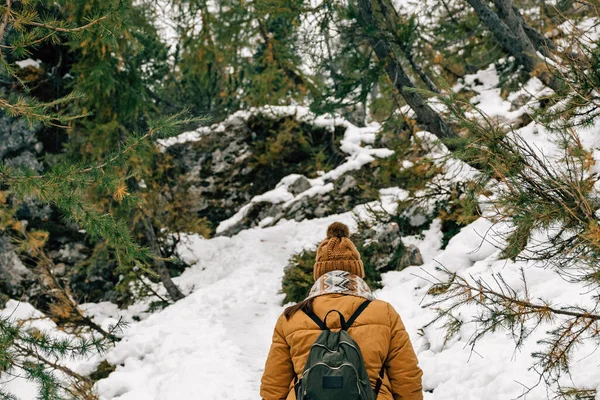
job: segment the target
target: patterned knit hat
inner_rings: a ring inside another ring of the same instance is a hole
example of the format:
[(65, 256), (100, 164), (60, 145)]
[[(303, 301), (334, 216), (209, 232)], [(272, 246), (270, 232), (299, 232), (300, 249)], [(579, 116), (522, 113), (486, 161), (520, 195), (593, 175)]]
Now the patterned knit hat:
[(325, 273), (336, 270), (340, 270), (349, 272), (363, 278), (365, 277), (364, 267), (358, 251), (355, 246), (349, 238), (349, 228), (343, 223), (335, 222), (328, 227), (327, 234), (327, 238), (321, 242), (317, 250), (316, 261), (314, 268), (314, 276), (315, 280)]

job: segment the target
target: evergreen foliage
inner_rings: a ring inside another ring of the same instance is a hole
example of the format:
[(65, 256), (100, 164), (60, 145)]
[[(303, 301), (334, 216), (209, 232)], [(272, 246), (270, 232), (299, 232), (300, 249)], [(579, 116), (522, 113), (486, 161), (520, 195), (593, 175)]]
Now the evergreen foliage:
[[(153, 296), (152, 308), (163, 307), (185, 296), (171, 280), (187, 266), (174, 252), (182, 233), (214, 234), (214, 221), (235, 210), (211, 210), (201, 215), (193, 211), (190, 187), (173, 165), (173, 152), (160, 153), (155, 140), (172, 136), (207, 119), (187, 118), (182, 108), (219, 122), (236, 111), (269, 105), (306, 104), (318, 115), (336, 112), (360, 127), (377, 120), (383, 124), (385, 146), (396, 150), (393, 156), (372, 162), (371, 169), (352, 172), (363, 201), (375, 200), (381, 187), (401, 187), (410, 193), (394, 214), (373, 210), (369, 213), (377, 226), (393, 226), (399, 242), (377, 242), (372, 225), (359, 226), (364, 235), (352, 237), (363, 257), (368, 283), (377, 289), (384, 271), (396, 269), (406, 250), (400, 237), (421, 234), (436, 217), (442, 221), (443, 246), (463, 227), (479, 217), (483, 210), (496, 210), (491, 221), (511, 224), (499, 256), (551, 268), (565, 278), (565, 284), (582, 284), (595, 294), (600, 288), (600, 244), (598, 178), (592, 171), (594, 161), (573, 130), (596, 122), (600, 84), (598, 43), (579, 32), (554, 34), (558, 25), (597, 17), (594, 5), (562, 1), (551, 7), (528, 1), (440, 0), (431, 11), (437, 18), (430, 26), (386, 0), (324, 1), (316, 5), (299, 0), (223, 1), (165, 0), (170, 14), (167, 29), (155, 1), (145, 0), (34, 0), (26, 1), (4, 0), (0, 12), (0, 111), (12, 121), (26, 121), (42, 145), (34, 167), (4, 160), (0, 161), (0, 233), (41, 283), (41, 310), (71, 336), (63, 340), (7, 319), (0, 319), (0, 374), (25, 376), (38, 383), (40, 399), (94, 398), (93, 381), (112, 371), (108, 364), (88, 378), (63, 367), (59, 360), (105, 350), (116, 339), (120, 324), (107, 333), (79, 309), (76, 299), (101, 300), (109, 291), (120, 305), (130, 304), (138, 297)], [(514, 288), (496, 274), (493, 282), (467, 278), (445, 270), (447, 279), (436, 282), (429, 292), (451, 338), (463, 323), (455, 313), (466, 304), (481, 310), (472, 344), (500, 327), (512, 333), (517, 347), (543, 324), (552, 326), (535, 355), (540, 376), (550, 384), (569, 371), (572, 351), (580, 343), (599, 339), (598, 294), (589, 308), (574, 304), (554, 305), (531, 296), (527, 289), (527, 271), (522, 271), (522, 287)], [(295, 167), (311, 178), (338, 165), (346, 156), (339, 151), (340, 132), (315, 129), (289, 117), (275, 122), (249, 118), (252, 153), (243, 187), (251, 196), (272, 188)], [(503, 98), (534, 76), (555, 92), (540, 99), (537, 114), (520, 117), (523, 125), (536, 120), (562, 145), (561, 167), (555, 166), (515, 133), (471, 108), (469, 88), (457, 94), (450, 88), (461, 79), (493, 63), (499, 73)], [(477, 179), (450, 184), (440, 178), (447, 164), (429, 156), (430, 152), (415, 133), (426, 127), (451, 149), (452, 155), (478, 169)], [(284, 303), (305, 299), (313, 280), (314, 251), (306, 250), (293, 256), (283, 278)], [(50, 250), (57, 229), (80, 234), (90, 252), (59, 278)], [(22, 216), (31, 203), (49, 207), (52, 221)], [(583, 388), (560, 388), (559, 395), (568, 398), (593, 398), (594, 392)], [(542, 232), (548, 237), (541, 244), (531, 239)], [(414, 226), (410, 216), (421, 215), (424, 222)], [(0, 398), (15, 398), (0, 389)], [(431, 107), (435, 99), (446, 107)]]
[[(2, 73), (16, 82), (21, 93), (13, 92), (0, 98), (0, 109), (9, 115), (26, 119), (31, 124), (40, 123), (52, 129), (66, 129), (71, 137), (65, 153), (48, 164), (42, 172), (30, 167), (0, 163), (0, 199), (1, 231), (10, 236), (21, 254), (37, 265), (40, 278), (52, 295), (48, 314), (75, 336), (68, 339), (56, 339), (47, 334), (14, 323), (4, 317), (0, 322), (1, 334), (0, 357), (3, 374), (25, 377), (38, 383), (39, 397), (43, 399), (76, 398), (95, 398), (90, 380), (59, 364), (62, 358), (83, 356), (106, 349), (122, 326), (118, 324), (109, 332), (104, 331), (81, 312), (69, 291), (53, 274), (54, 266), (44, 250), (49, 233), (23, 224), (17, 217), (20, 205), (30, 200), (49, 204), (61, 213), (64, 224), (73, 224), (84, 231), (91, 241), (106, 243), (116, 261), (116, 267), (122, 271), (140, 270), (154, 277), (158, 253), (140, 244), (123, 215), (123, 210), (106, 208), (106, 196), (124, 209), (139, 210), (142, 202), (127, 186), (128, 181), (138, 179), (142, 164), (155, 152), (154, 140), (181, 132), (179, 127), (199, 123), (198, 119), (183, 118), (181, 114), (151, 119), (148, 112), (140, 125), (141, 105), (149, 103), (145, 88), (150, 86), (141, 75), (140, 63), (148, 61), (150, 54), (132, 58), (127, 52), (136, 47), (135, 35), (145, 36), (144, 29), (131, 33), (128, 19), (140, 16), (135, 9), (123, 2), (59, 2), (49, 5), (44, 2), (12, 2), (8, 0), (3, 10), (0, 27)], [(41, 100), (17, 72), (13, 61), (23, 56), (30, 56), (46, 45), (74, 53), (78, 60), (69, 71), (77, 76), (75, 84), (55, 99)], [(12, 394), (1, 392), (2, 397), (13, 398)], [(123, 62), (135, 63), (127, 67)]]
[[(484, 215), (495, 223), (506, 223), (510, 227), (502, 236), (505, 242), (495, 244), (501, 251), (500, 258), (526, 262), (533, 267), (550, 268), (563, 277), (566, 285), (577, 284), (587, 288), (590, 300), (584, 306), (578, 301), (568, 304), (553, 304), (548, 300), (536, 298), (529, 293), (527, 271), (521, 267), (521, 284), (508, 283), (502, 273), (494, 273), (487, 282), (484, 278), (466, 277), (451, 272), (443, 266), (439, 269), (447, 277), (436, 281), (428, 292), (433, 298), (425, 307), (435, 307), (440, 316), (432, 322), (443, 321), (448, 340), (456, 334), (464, 322), (459, 316), (459, 309), (468, 305), (477, 306), (477, 330), (470, 340), (472, 346), (489, 333), (502, 329), (511, 333), (518, 349), (534, 331), (549, 326), (545, 337), (538, 341), (541, 348), (532, 354), (536, 361), (532, 368), (540, 374), (540, 381), (550, 386), (558, 383), (561, 376), (570, 373), (573, 350), (584, 343), (600, 343), (600, 316), (597, 311), (600, 306), (598, 261), (599, 249), (598, 245), (597, 210), (600, 206), (600, 197), (597, 190), (598, 176), (590, 171), (595, 162), (591, 153), (584, 147), (568, 119), (556, 119), (555, 106), (541, 110), (536, 117), (563, 152), (558, 162), (548, 160), (544, 154), (514, 132), (500, 125), (466, 103), (453, 97), (445, 99), (445, 103), (453, 113), (456, 120), (469, 134), (459, 157), (479, 167), (479, 181), (472, 184), (473, 197), (481, 196), (480, 205), (490, 211)], [(559, 388), (557, 396), (564, 398), (586, 398), (596, 393), (584, 388)], [(553, 98), (553, 102), (572, 107), (571, 101), (578, 93), (563, 94)], [(593, 100), (579, 97), (582, 101), (576, 108), (594, 109)], [(480, 116), (477, 120), (464, 118), (465, 109)], [(589, 65), (595, 55), (587, 53), (590, 58), (578, 65)], [(584, 67), (585, 74), (594, 72)], [(571, 79), (578, 80), (575, 73)]]

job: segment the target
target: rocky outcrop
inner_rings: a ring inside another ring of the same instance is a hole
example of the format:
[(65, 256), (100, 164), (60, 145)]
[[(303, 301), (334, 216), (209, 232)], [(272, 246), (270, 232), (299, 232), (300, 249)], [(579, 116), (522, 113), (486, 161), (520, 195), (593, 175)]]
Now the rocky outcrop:
[[(276, 225), (282, 219), (301, 221), (305, 219), (320, 218), (328, 215), (346, 212), (355, 206), (367, 200), (358, 188), (356, 180), (350, 174), (332, 182), (332, 189), (324, 193), (316, 193), (311, 195), (297, 196), (301, 193), (305, 193), (313, 186), (309, 186), (300, 191), (296, 190), (305, 183), (298, 184), (293, 183), (287, 190), (298, 197), (286, 202), (275, 203), (268, 201), (250, 202), (241, 219), (219, 233), (219, 235), (229, 236), (237, 233), (242, 230), (258, 226), (264, 227)], [(308, 182), (307, 178), (300, 176), (297, 181)]]
[[(346, 157), (339, 149), (339, 141), (345, 130), (344, 126), (332, 128), (315, 126), (291, 116), (274, 117), (258, 114), (247, 117), (233, 117), (217, 125), (202, 129), (196, 140), (172, 144), (165, 149), (164, 156), (174, 166), (173, 173), (179, 176), (177, 186), (172, 189), (191, 197), (192, 211), (200, 217), (205, 217), (216, 227), (220, 222), (229, 218), (255, 197), (275, 188), (282, 178), (295, 173), (307, 173), (287, 188), (291, 194), (299, 194), (311, 188), (310, 179), (318, 178), (318, 164), (327, 169), (336, 168)], [(254, 225), (269, 217), (274, 221), (284, 217), (299, 219), (315, 216), (322, 216), (333, 211), (342, 210), (345, 205), (341, 202), (335, 209), (319, 208), (317, 204), (330, 202), (331, 197), (305, 198), (294, 207), (294, 211), (284, 213), (281, 206), (266, 202), (253, 203), (247, 211), (245, 221), (227, 232), (229, 234)]]
[(408, 266), (417, 265), (423, 265), (423, 260), (420, 251), (416, 246), (412, 245), (407, 246), (403, 243), (401, 233), (398, 224), (391, 222), (377, 227), (377, 229), (370, 229), (363, 232), (360, 235), (364, 247), (361, 253), (366, 260), (374, 269), (380, 273), (395, 270), (402, 270)]
[[(359, 128), (341, 117), (316, 117), (303, 107), (266, 107), (252, 112), (238, 112), (222, 123), (196, 130), (159, 142), (165, 146), (165, 162), (175, 165), (171, 174), (180, 177), (176, 186), (168, 189), (186, 197), (192, 212), (210, 221), (218, 235), (232, 235), (244, 229), (258, 226), (265, 227), (275, 224), (282, 219), (300, 220), (321, 217), (350, 210), (356, 205), (376, 199), (378, 189), (364, 183), (370, 179), (368, 169), (377, 158), (390, 157), (394, 152), (386, 148), (375, 148), (374, 144), (380, 127), (376, 124)], [(165, 195), (164, 202), (175, 202), (175, 196)], [(376, 190), (360, 190), (361, 182), (370, 188)], [(373, 163), (373, 174), (377, 166)]]
[[(25, 167), (37, 170), (41, 169), (41, 164), (37, 159), (38, 153), (43, 149), (36, 137), (38, 128), (29, 126), (25, 120), (17, 120), (4, 114), (0, 114), (0, 159), (6, 165), (12, 167)], [(26, 295), (26, 288), (31, 286), (35, 276), (20, 260), (8, 236), (0, 233), (0, 308), (9, 297), (17, 297)], [(30, 215), (45, 216), (44, 207), (29, 200), (20, 211), (20, 218)]]

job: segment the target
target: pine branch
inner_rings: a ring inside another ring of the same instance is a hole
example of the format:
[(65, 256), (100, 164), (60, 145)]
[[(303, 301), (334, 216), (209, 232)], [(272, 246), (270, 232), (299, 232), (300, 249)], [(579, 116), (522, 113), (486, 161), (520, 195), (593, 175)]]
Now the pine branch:
[(91, 20), (90, 22), (84, 25), (78, 27), (72, 28), (65, 28), (46, 23), (37, 22), (33, 21), (15, 21), (25, 25), (46, 28), (58, 32), (65, 33), (69, 33), (80, 32), (88, 29), (93, 26), (98, 24), (111, 16), (111, 14), (107, 14), (99, 18)]
[(517, 348), (521, 347), (527, 337), (543, 323), (554, 323), (559, 317), (562, 322), (548, 333), (548, 337), (537, 342), (545, 347), (531, 355), (537, 360), (534, 366), (540, 377), (548, 382), (555, 382), (563, 371), (569, 372), (570, 358), (574, 348), (585, 340), (600, 340), (600, 316), (597, 312), (597, 308), (585, 309), (575, 306), (556, 307), (547, 302), (534, 302), (530, 297), (524, 270), (520, 270), (523, 284), (523, 294), (521, 295), (505, 281), (501, 274), (490, 275), (495, 285), (490, 284), (482, 278), (465, 278), (444, 268), (439, 269), (446, 279), (434, 278), (438, 281), (427, 292), (434, 299), (423, 306), (434, 308), (439, 315), (426, 326), (446, 320), (442, 327), (446, 331), (447, 339), (457, 332), (463, 321), (456, 318), (453, 313), (463, 306), (475, 305), (480, 312), (473, 317), (477, 328), (469, 340), (472, 349), (486, 335), (499, 329), (505, 329), (511, 332)]
[[(446, 281), (436, 284), (429, 290), (437, 295), (442, 293), (453, 292), (463, 300), (462, 296), (466, 296), (468, 302), (473, 302), (481, 304), (488, 302), (510, 309), (518, 309), (520, 314), (535, 314), (540, 315), (547, 319), (549, 313), (559, 315), (563, 315), (592, 321), (600, 321), (600, 315), (593, 312), (585, 311), (571, 311), (577, 307), (568, 307), (558, 308), (552, 307), (547, 303), (535, 303), (529, 300), (527, 296), (524, 298), (518, 298), (515, 291), (505, 284), (497, 284), (500, 291), (494, 290), (488, 285), (481, 280), (475, 280), (475, 285), (471, 284), (465, 279), (445, 269), (446, 273), (452, 275), (450, 287)], [(446, 300), (446, 299), (426, 304), (425, 307), (436, 305)], [(503, 290), (509, 290), (512, 295), (507, 295)], [(499, 274), (495, 277), (502, 277)]]

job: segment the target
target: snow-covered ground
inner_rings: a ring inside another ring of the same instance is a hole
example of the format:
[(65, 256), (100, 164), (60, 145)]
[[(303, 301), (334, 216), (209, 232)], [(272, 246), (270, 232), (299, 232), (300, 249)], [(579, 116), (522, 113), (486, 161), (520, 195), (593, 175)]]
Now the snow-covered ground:
[[(193, 236), (186, 238), (180, 249), (186, 260), (195, 264), (175, 281), (189, 295), (183, 300), (132, 325), (126, 330), (124, 339), (107, 355), (107, 360), (118, 367), (108, 378), (98, 382), (97, 388), (100, 398), (126, 400), (257, 399), (261, 374), (270, 343), (274, 322), (283, 309), (279, 292), (284, 267), (292, 254), (321, 240), (330, 222), (342, 221), (354, 228), (353, 214), (345, 214), (300, 222), (286, 221), (273, 227), (244, 230), (232, 238), (220, 237), (208, 240)], [(471, 352), (466, 343), (474, 329), (472, 324), (465, 324), (458, 337), (445, 344), (443, 332), (436, 327), (420, 330), (434, 315), (432, 311), (422, 309), (421, 302), (429, 285), (427, 279), (439, 262), (452, 270), (477, 275), (499, 270), (509, 278), (516, 273), (517, 265), (495, 259), (498, 250), (480, 238), (490, 229), (490, 222), (480, 219), (462, 229), (443, 252), (439, 250), (442, 238), (439, 221), (435, 221), (422, 238), (408, 238), (423, 251), (426, 264), (421, 267), (410, 267), (400, 272), (391, 272), (384, 275), (384, 288), (376, 292), (376, 297), (390, 302), (401, 314), (416, 348), (424, 375), (427, 400), (474, 399), (504, 400), (516, 398), (537, 381), (536, 373), (527, 369), (532, 363), (530, 352), (537, 347), (533, 336), (520, 351), (516, 351), (506, 332), (498, 332), (487, 337)], [(564, 282), (554, 273), (541, 269), (532, 269), (527, 271), (532, 283), (530, 290), (558, 304), (570, 302), (580, 296), (579, 291), (564, 292)], [(600, 388), (599, 359), (591, 347), (578, 351), (573, 368), (574, 384)], [(112, 323), (123, 313), (107, 304), (88, 307), (106, 325)], [(544, 386), (540, 385), (525, 397), (530, 400), (548, 398)], [(9, 384), (27, 399), (33, 390), (17, 380)], [(89, 361), (79, 367), (89, 370)], [(133, 308), (126, 312), (133, 313), (141, 310)]]
[[(364, 217), (365, 206), (358, 206), (354, 211), (325, 218), (301, 221), (283, 221), (272, 227), (247, 229), (232, 237), (219, 237), (207, 240), (196, 236), (186, 236), (179, 247), (179, 253), (192, 266), (175, 280), (188, 297), (154, 314), (145, 313), (146, 303), (136, 304), (124, 311), (109, 303), (89, 304), (82, 306), (106, 328), (123, 316), (130, 324), (122, 339), (105, 357), (117, 369), (95, 386), (102, 400), (257, 399), (262, 371), (270, 343), (273, 326), (283, 309), (280, 287), (284, 269), (290, 256), (304, 248), (313, 247), (324, 238), (327, 226), (334, 221), (342, 221), (355, 230), (355, 214)], [(533, 362), (531, 353), (541, 347), (535, 342), (545, 335), (544, 327), (535, 332), (518, 351), (507, 332), (499, 331), (484, 337), (472, 352), (468, 342), (476, 327), (472, 321), (473, 309), (464, 308), (459, 316), (464, 323), (457, 336), (448, 341), (438, 325), (423, 328), (435, 315), (433, 310), (423, 308), (424, 298), (439, 265), (465, 276), (488, 276), (492, 273), (502, 273), (506, 281), (519, 287), (519, 269), (523, 264), (497, 259), (499, 252), (491, 243), (502, 240), (494, 236), (501, 227), (481, 218), (463, 228), (442, 251), (441, 221), (435, 220), (422, 237), (403, 238), (404, 242), (418, 246), (426, 263), (422, 266), (383, 275), (383, 288), (376, 292), (376, 297), (390, 302), (400, 313), (416, 348), (424, 375), (425, 399), (430, 400), (509, 400), (523, 395), (526, 400), (542, 400), (552, 396), (542, 384), (534, 388), (539, 376), (529, 368)], [(582, 302), (592, 295), (579, 286), (567, 284), (553, 271), (526, 265), (531, 297), (549, 301), (558, 306)], [(592, 344), (576, 349), (572, 366), (572, 381), (566, 378), (563, 384), (600, 390), (600, 356)], [(493, 115), (506, 115), (509, 105), (500, 98), (496, 86), (495, 69), (480, 71), (478, 93), (474, 100), (484, 102)], [(373, 155), (373, 149), (360, 147), (373, 132), (366, 130), (361, 133), (349, 126), (348, 163), (354, 154), (385, 156), (384, 151)], [(553, 144), (542, 129), (532, 123), (518, 132), (527, 140), (550, 154)], [(0, 382), (23, 399), (32, 399), (32, 385), (21, 379)], [(36, 314), (30, 306), (12, 300), (2, 314), (12, 314), (16, 319)], [(384, 207), (390, 212), (395, 198), (405, 198), (406, 192), (396, 187), (380, 190)], [(473, 171), (456, 161), (446, 164), (449, 179), (467, 179)], [(89, 360), (69, 361), (69, 365), (81, 373), (89, 372), (102, 358), (96, 357)], [(586, 128), (581, 141), (595, 151), (597, 145), (596, 129)], [(431, 152), (443, 158), (443, 147), (436, 147)], [(539, 90), (535, 81), (525, 89)], [(40, 328), (51, 330), (55, 328), (50, 322)], [(520, 110), (512, 111), (511, 118), (527, 110)], [(467, 77), (465, 84), (470, 85), (475, 77)], [(200, 135), (180, 139), (198, 140)]]
[[(191, 236), (182, 248), (187, 260), (196, 264), (176, 281), (187, 291), (194, 290), (187, 298), (133, 326), (126, 332), (126, 337), (108, 356), (108, 361), (119, 366), (116, 371), (96, 385), (102, 399), (258, 399), (260, 377), (269, 346), (274, 322), (283, 309), (279, 292), (284, 267), (292, 254), (303, 248), (312, 246), (323, 238), (327, 225), (334, 221), (341, 221), (353, 226), (352, 213), (342, 215), (300, 222), (287, 221), (271, 228), (246, 230), (231, 238), (201, 239)], [(466, 323), (457, 338), (444, 345), (444, 333), (436, 327), (420, 329), (435, 316), (432, 311), (422, 309), (422, 299), (429, 285), (427, 272), (434, 273), (435, 266), (440, 263), (455, 271), (477, 275), (501, 270), (509, 279), (518, 272), (515, 264), (494, 260), (498, 250), (481, 239), (491, 226), (489, 222), (480, 218), (453, 238), (446, 250), (440, 252), (441, 236), (439, 221), (434, 222), (422, 239), (412, 238), (411, 242), (419, 245), (426, 261), (426, 265), (384, 274), (384, 288), (376, 292), (376, 297), (390, 302), (401, 314), (416, 348), (424, 375), (426, 398), (430, 400), (471, 399), (503, 400), (516, 398), (537, 382), (537, 374), (527, 368), (533, 363), (530, 354), (537, 346), (535, 342), (543, 330), (529, 340), (518, 352), (506, 332), (498, 332), (487, 337), (471, 352), (467, 342), (474, 330), (473, 324)], [(541, 268), (527, 271), (532, 283), (530, 290), (558, 304), (572, 302), (580, 293), (563, 291), (564, 283), (556, 274)], [(599, 360), (592, 347), (578, 351), (573, 368), (574, 384), (589, 387), (600, 387)], [(541, 384), (525, 397), (530, 400), (547, 399), (546, 388)]]

